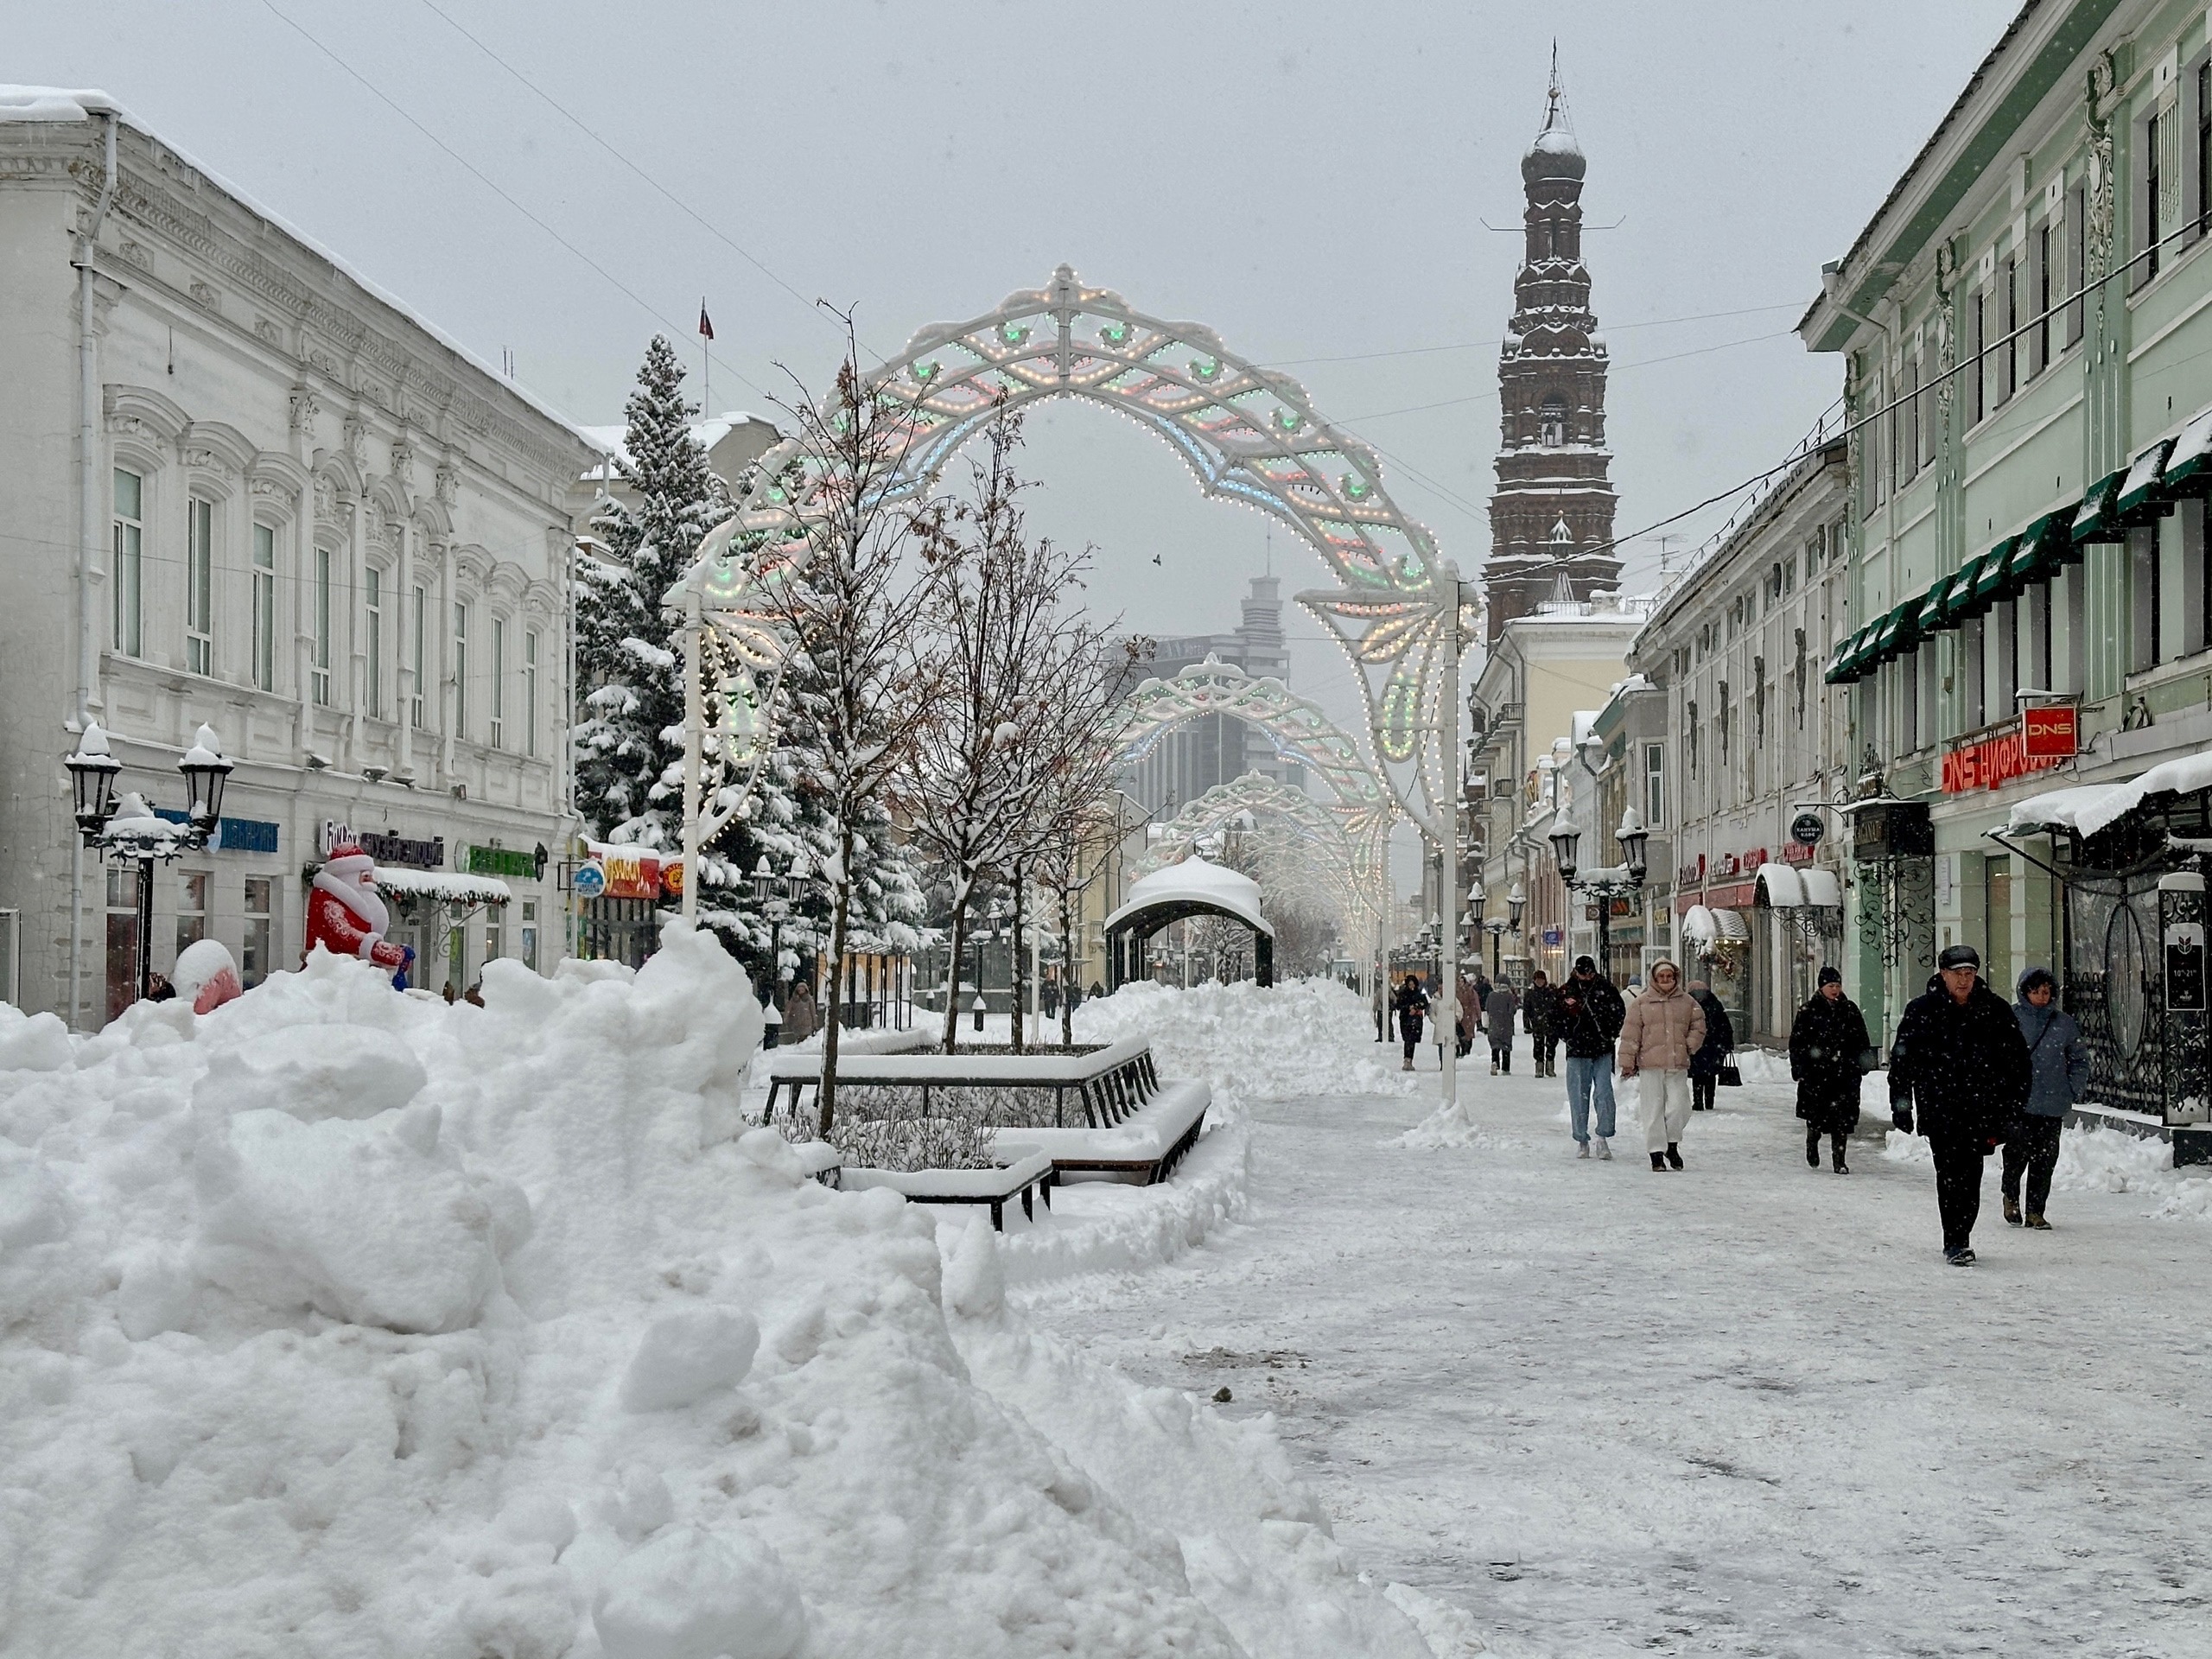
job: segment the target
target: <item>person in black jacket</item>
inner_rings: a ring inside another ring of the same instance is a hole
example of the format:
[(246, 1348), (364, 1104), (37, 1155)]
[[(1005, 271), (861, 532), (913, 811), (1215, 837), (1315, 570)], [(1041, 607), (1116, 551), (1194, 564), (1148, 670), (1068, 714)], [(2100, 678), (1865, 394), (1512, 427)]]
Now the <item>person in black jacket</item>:
[(1429, 1008), (1429, 1000), (1417, 973), (1408, 971), (1394, 996), (1392, 1004), (1403, 1044), (1403, 1071), (1414, 1070), (1414, 1056), (1422, 1034), (1424, 1018)]
[(1556, 1076), (1555, 1057), (1559, 1040), (1558, 1019), (1559, 990), (1548, 983), (1547, 974), (1540, 969), (1533, 974), (1532, 982), (1522, 1000), (1523, 1025), (1532, 1039), (1537, 1077)]
[(1567, 1079), (1572, 1132), (1581, 1156), (1588, 1156), (1590, 1111), (1595, 1104), (1599, 1158), (1610, 1158), (1609, 1141), (1614, 1133), (1616, 1108), (1612, 1085), (1615, 1045), (1625, 1020), (1625, 1006), (1617, 988), (1597, 973), (1594, 960), (1587, 955), (1578, 957), (1570, 976), (1560, 991), (1558, 1028), (1567, 1052)]
[(1917, 1129), (1928, 1138), (1934, 1160), (1946, 1262), (1961, 1267), (1974, 1263), (1970, 1236), (1979, 1211), (1984, 1161), (2028, 1098), (2031, 1071), (2028, 1052), (2011, 1007), (1979, 981), (1979, 954), (1970, 946), (1957, 944), (1943, 950), (1928, 992), (1908, 1005), (1899, 1022), (1891, 1056), (1890, 1088), (1894, 1123), (1907, 1134)]
[(1807, 1124), (1806, 1155), (1809, 1167), (1820, 1167), (1820, 1141), (1824, 1134), (1830, 1139), (1834, 1169), (1839, 1174), (1849, 1173), (1846, 1160), (1846, 1140), (1859, 1122), (1862, 1055), (1871, 1047), (1862, 1012), (1843, 994), (1841, 975), (1832, 966), (1821, 968), (1816, 992), (1795, 1019), (1789, 1038), (1791, 1075), (1798, 1084), (1796, 1116)]
[(1705, 1014), (1706, 1034), (1703, 1044), (1691, 1058), (1689, 1068), (1693, 1111), (1714, 1109), (1719, 1071), (1736, 1046), (1736, 1037), (1724, 1006), (1705, 980), (1694, 980), (1688, 983), (1688, 991)]

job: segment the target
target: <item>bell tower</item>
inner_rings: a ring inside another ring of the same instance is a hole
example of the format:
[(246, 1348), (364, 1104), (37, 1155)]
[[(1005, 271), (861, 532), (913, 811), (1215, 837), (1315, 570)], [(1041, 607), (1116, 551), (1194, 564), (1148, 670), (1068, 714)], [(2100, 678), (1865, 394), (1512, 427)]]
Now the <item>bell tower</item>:
[(1546, 119), (1521, 162), (1526, 200), (1524, 257), (1516, 281), (1516, 308), (1500, 357), (1501, 444), (1496, 462), (1498, 486), (1491, 499), (1492, 547), (1484, 569), (1489, 640), (1494, 642), (1507, 620), (1562, 594), (1578, 601), (1618, 586), (1621, 563), (1612, 540), (1617, 498), (1611, 483), (1604, 416), (1608, 353), (1590, 304), (1591, 282), (1581, 252), (1583, 183), (1586, 164), (1565, 111), (1554, 48)]

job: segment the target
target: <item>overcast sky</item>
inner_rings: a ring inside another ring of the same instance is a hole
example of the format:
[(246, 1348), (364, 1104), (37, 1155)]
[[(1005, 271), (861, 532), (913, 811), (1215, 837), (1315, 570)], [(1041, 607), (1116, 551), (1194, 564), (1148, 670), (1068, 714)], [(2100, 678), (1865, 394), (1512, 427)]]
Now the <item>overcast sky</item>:
[[(1522, 200), (1516, 162), (1541, 122), (1553, 35), (1589, 179), (1586, 253), (1615, 370), (1608, 404), (1624, 534), (1771, 464), (1838, 394), (1840, 361), (1807, 354), (1789, 328), (2004, 26), (2018, 0), (1860, 0), (1848, 6), (1719, 0), (1237, 5), (1135, 0), (1110, 8), (890, 0), (583, 5), (569, 0), (82, 0), (74, 6), (3, 0), (6, 79), (105, 88), (153, 128), (493, 362), (512, 350), (520, 380), (582, 423), (613, 422), (649, 335), (671, 331), (696, 365), (701, 296), (715, 321), (714, 404), (758, 407), (785, 365), (821, 385), (838, 342), (816, 298), (855, 307), (864, 341), (887, 354), (926, 321), (975, 315), (1066, 262), (1149, 313), (1210, 323), (1232, 348), (1303, 378), (1321, 411), (1382, 451), (1389, 486), (1470, 574), (1484, 559), (1497, 430), (1496, 360), (1519, 249)], [(1269, 556), (1263, 519), (1200, 497), (1165, 445), (1094, 408), (1061, 404), (1032, 423), (1037, 523), (1102, 551), (1095, 602), (1159, 633), (1233, 626), (1243, 585)], [(1348, 673), (1301, 616), (1293, 678), (1353, 719)], [(1321, 584), (1319, 560), (1274, 537), (1287, 589)], [(1630, 550), (1630, 585), (1651, 584), (1660, 548)]]

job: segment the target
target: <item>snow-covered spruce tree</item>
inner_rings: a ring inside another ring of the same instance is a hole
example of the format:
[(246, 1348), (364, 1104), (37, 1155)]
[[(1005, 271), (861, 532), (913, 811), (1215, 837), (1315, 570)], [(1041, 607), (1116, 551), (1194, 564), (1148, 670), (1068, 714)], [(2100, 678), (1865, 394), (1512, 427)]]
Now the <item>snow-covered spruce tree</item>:
[[(609, 499), (592, 522), (596, 545), (579, 562), (577, 581), (577, 674), (582, 696), (575, 733), (579, 808), (594, 838), (674, 855), (683, 845), (683, 668), (681, 645), (661, 600), (693, 561), (702, 537), (735, 508), (688, 422), (698, 411), (681, 395), (684, 372), (669, 340), (653, 338), (626, 407), (627, 429), (619, 474), (632, 499)], [(756, 984), (765, 983), (771, 932), (740, 886), (764, 849), (784, 868), (803, 844), (802, 812), (791, 798), (796, 760), (772, 754), (760, 771), (749, 817), (732, 820), (702, 849), (702, 870), (686, 876), (699, 882), (699, 916), (746, 964)], [(710, 759), (708, 799), (744, 783)]]

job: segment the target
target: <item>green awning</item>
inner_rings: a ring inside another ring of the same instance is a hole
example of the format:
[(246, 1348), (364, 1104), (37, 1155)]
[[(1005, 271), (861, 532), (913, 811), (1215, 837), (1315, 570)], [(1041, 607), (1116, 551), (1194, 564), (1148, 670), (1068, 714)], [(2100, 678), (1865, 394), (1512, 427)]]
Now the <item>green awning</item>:
[(1973, 601), (1977, 610), (1984, 610), (2010, 595), (2012, 591), (2006, 585), (2007, 565), (2017, 538), (2007, 537), (1986, 552), (1975, 566), (1972, 590)]
[(2124, 524), (2145, 522), (2157, 516), (2165, 503), (2160, 489), (2164, 464), (2175, 446), (2172, 440), (2162, 440), (2139, 454), (2126, 472), (2114, 502), (2114, 512)]
[(2165, 462), (2163, 485), (2168, 496), (2201, 494), (2212, 489), (2212, 408), (2196, 416), (2184, 428)]
[(2060, 566), (2069, 548), (2065, 525), (2070, 513), (2063, 511), (2047, 514), (2031, 524), (2015, 540), (2006, 570), (2007, 584), (2015, 594), (2049, 578)]
[(2117, 498), (2126, 474), (2125, 470), (2111, 474), (2091, 486), (2084, 494), (2069, 531), (2070, 542), (2077, 546), (2092, 543), (2120, 542), (2126, 539), (2124, 530), (2118, 524)]
[(1859, 661), (1866, 630), (1861, 629), (1848, 636), (1837, 645), (1827, 678), (1829, 683), (1853, 683), (1861, 677)]
[(1853, 637), (1847, 660), (1849, 668), (1854, 677), (1862, 677), (1870, 664), (1874, 637), (1878, 625), (1871, 622), (1859, 630)]
[(1937, 599), (1941, 626), (1948, 629), (1959, 627), (1969, 613), (1973, 578), (1978, 562), (1971, 563), (1938, 585), (1935, 590)]
[(1898, 613), (1893, 610), (1884, 616), (1876, 626), (1872, 648), (1868, 654), (1868, 661), (1871, 665), (1877, 665), (1890, 659), (1897, 652), (1896, 641), (1899, 631), (1900, 619)]
[(1948, 584), (1947, 581), (1935, 584), (1921, 597), (1915, 620), (1916, 632), (1923, 639), (1931, 639), (1935, 633), (1956, 625), (1945, 619), (1944, 601)]

